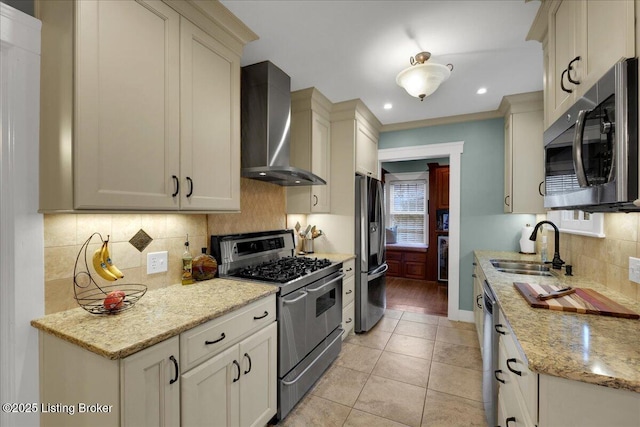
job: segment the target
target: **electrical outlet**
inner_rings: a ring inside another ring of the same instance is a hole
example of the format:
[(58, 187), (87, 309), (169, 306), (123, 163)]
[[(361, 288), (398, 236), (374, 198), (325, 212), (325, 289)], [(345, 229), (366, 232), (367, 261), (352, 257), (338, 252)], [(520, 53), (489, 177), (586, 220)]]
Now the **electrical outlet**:
[(159, 252), (148, 253), (147, 258), (147, 274), (152, 274), (164, 272), (168, 271), (168, 251), (163, 251)]
[(639, 258), (629, 257), (629, 280), (632, 281), (636, 283), (640, 283), (640, 260)]

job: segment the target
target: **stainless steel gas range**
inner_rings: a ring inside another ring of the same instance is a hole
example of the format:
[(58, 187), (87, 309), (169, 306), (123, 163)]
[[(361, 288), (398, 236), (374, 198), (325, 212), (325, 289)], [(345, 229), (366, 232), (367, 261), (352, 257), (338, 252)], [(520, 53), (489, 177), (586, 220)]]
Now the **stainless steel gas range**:
[(218, 263), (219, 277), (256, 281), (280, 287), (277, 296), (278, 344), (278, 419), (283, 419), (318, 379), (339, 354), (341, 349), (343, 331), (341, 327), (342, 317), (342, 263), (324, 259), (295, 257), (294, 235), (292, 229), (263, 232), (215, 236), (211, 236), (211, 251)]

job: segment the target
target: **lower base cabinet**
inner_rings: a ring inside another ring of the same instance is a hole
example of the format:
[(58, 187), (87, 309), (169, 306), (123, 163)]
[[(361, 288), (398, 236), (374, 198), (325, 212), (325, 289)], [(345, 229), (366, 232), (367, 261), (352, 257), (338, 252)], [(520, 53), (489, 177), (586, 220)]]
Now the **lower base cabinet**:
[(277, 408), (276, 384), (277, 354), (277, 324), (272, 324), (193, 369), (182, 375), (182, 426), (265, 426), (275, 413)]
[(387, 272), (387, 276), (392, 277), (399, 277), (422, 280), (426, 279), (427, 248), (414, 248), (396, 247), (386, 246), (386, 261), (389, 267)]

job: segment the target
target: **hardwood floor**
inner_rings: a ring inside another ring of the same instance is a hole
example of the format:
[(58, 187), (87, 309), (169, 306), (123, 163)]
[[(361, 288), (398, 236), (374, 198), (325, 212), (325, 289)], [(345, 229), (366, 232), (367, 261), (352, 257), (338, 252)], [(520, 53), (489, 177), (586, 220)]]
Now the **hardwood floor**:
[(386, 292), (387, 308), (418, 313), (447, 316), (448, 296), (447, 286), (438, 282), (408, 279), (393, 277), (386, 277)]

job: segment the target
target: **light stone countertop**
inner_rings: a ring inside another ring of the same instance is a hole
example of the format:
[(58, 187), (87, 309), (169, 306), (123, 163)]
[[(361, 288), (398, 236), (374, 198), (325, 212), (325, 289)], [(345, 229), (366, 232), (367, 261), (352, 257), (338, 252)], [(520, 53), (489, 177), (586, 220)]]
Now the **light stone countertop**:
[(132, 308), (114, 315), (98, 315), (90, 314), (81, 307), (53, 314), (31, 321), (31, 325), (36, 328), (110, 359), (118, 359), (123, 358), (181, 333), (187, 330), (277, 292), (277, 286), (224, 279), (213, 279), (184, 286), (179, 284), (147, 292)]
[(504, 314), (514, 333), (531, 370), (538, 373), (640, 393), (640, 320), (532, 308), (513, 286), (513, 282), (520, 282), (570, 286), (580, 288), (591, 288), (631, 310), (640, 313), (640, 304), (593, 281), (574, 272), (574, 276), (565, 276), (564, 270), (554, 270), (558, 274), (553, 277), (544, 277), (503, 273), (496, 270), (490, 263), (490, 259), (506, 259), (539, 261), (539, 256), (521, 254), (514, 252), (478, 251), (475, 254)]

